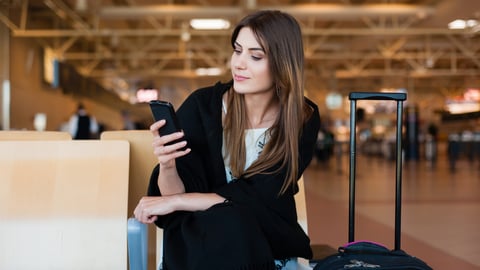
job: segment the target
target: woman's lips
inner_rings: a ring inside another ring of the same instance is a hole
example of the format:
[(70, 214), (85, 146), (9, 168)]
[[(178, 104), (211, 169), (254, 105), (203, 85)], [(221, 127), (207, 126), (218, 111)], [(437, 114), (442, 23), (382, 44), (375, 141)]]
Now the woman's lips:
[(248, 77), (238, 75), (234, 75), (234, 80), (237, 81), (243, 81), (248, 79)]

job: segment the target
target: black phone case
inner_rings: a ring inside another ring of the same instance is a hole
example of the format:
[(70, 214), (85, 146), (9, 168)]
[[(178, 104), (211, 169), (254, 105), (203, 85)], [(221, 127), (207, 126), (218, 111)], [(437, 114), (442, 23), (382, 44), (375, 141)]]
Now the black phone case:
[(154, 100), (150, 102), (150, 107), (155, 121), (158, 121), (162, 119), (166, 119), (166, 124), (162, 128), (158, 129), (161, 136), (167, 135), (176, 132), (181, 131), (180, 125), (179, 125), (174, 108), (172, 104), (168, 102), (159, 100)]
[[(159, 135), (164, 136), (176, 132), (178, 132), (182, 130), (179, 124), (174, 108), (172, 104), (168, 102), (159, 100), (153, 100), (149, 102), (153, 117), (156, 122), (157, 121), (164, 119), (166, 120), (166, 124), (159, 129)], [(170, 145), (174, 144), (183, 140), (184, 139), (179, 139), (166, 144), (166, 145)], [(183, 151), (187, 147), (182, 147), (184, 148), (178, 149)]]

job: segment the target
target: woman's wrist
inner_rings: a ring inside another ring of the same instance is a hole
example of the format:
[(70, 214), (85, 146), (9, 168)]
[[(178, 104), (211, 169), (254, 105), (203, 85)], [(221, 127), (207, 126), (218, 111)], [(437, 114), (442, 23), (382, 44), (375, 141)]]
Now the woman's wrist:
[(182, 206), (182, 194), (174, 194), (169, 196), (170, 198), (171, 207), (173, 211), (179, 211), (184, 210)]
[(160, 190), (163, 195), (168, 195), (180, 193), (184, 193), (185, 189), (183, 183), (180, 178), (176, 169), (176, 167), (170, 168), (162, 168), (160, 165), (160, 169), (158, 177), (158, 185)]

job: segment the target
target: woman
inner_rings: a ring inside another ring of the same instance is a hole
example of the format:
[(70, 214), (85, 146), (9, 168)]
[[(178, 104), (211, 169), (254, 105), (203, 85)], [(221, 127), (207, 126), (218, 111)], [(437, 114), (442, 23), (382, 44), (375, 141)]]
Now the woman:
[[(231, 41), (233, 52), (231, 59), (232, 82), (220, 83), (193, 92), (178, 109), (177, 115), (184, 131), (160, 137), (157, 130), (165, 124), (164, 119), (154, 123), (150, 128), (154, 136), (153, 148), (159, 162), (152, 173), (147, 197), (142, 198), (135, 210), (135, 217), (143, 223), (154, 223), (164, 229), (163, 269), (287, 269), (289, 265), (294, 265), (297, 257), (311, 258), (312, 254), (308, 237), (297, 222), (294, 194), (298, 191), (297, 181), (311, 160), (320, 123), (318, 107), (303, 96), (304, 60), (301, 30), (296, 20), (291, 16), (279, 11), (259, 11), (244, 17), (234, 30)], [(171, 145), (166, 144), (177, 139), (182, 141)]]

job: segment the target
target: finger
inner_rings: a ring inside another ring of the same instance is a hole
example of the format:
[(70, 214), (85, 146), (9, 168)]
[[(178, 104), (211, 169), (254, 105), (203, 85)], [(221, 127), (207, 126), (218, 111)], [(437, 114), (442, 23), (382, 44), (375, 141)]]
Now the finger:
[(163, 119), (155, 122), (151, 125), (150, 126), (150, 130), (153, 134), (154, 132), (154, 136), (158, 136), (158, 130), (165, 125), (166, 121), (166, 120)]
[(155, 150), (154, 151), (154, 155), (158, 157), (159, 163), (160, 163), (164, 165), (170, 162), (175, 159), (186, 155), (191, 152), (191, 148), (187, 148), (183, 150), (180, 150), (187, 144), (181, 142), (179, 143), (171, 146), (173, 147), (169, 151), (167, 147), (160, 147)]
[(184, 133), (182, 132), (175, 132), (167, 135), (161, 136), (160, 135), (161, 140), (160, 141), (164, 143), (162, 144), (167, 144), (172, 142), (178, 140), (182, 139), (184, 137)]
[(137, 215), (135, 216), (137, 220), (138, 220), (143, 223), (147, 223), (149, 219), (150, 215), (148, 215), (146, 210), (145, 209), (141, 209), (143, 210), (139, 211)]
[(141, 214), (143, 210), (137, 205), (137, 206), (134, 211), (134, 216), (137, 220), (142, 221), (142, 216)]
[(187, 142), (185, 141), (181, 141), (177, 142), (173, 143), (175, 144), (164, 145), (162, 150), (165, 154), (177, 152), (175, 151), (182, 151), (183, 148), (187, 146)]
[(138, 219), (138, 220), (142, 220), (142, 212), (143, 214), (146, 210), (145, 209), (147, 203), (150, 199), (151, 198), (145, 196), (141, 198), (138, 203), (134, 210), (134, 217)]
[(158, 217), (155, 215), (148, 217), (147, 221), (145, 222), (148, 223), (152, 223), (156, 221)]

